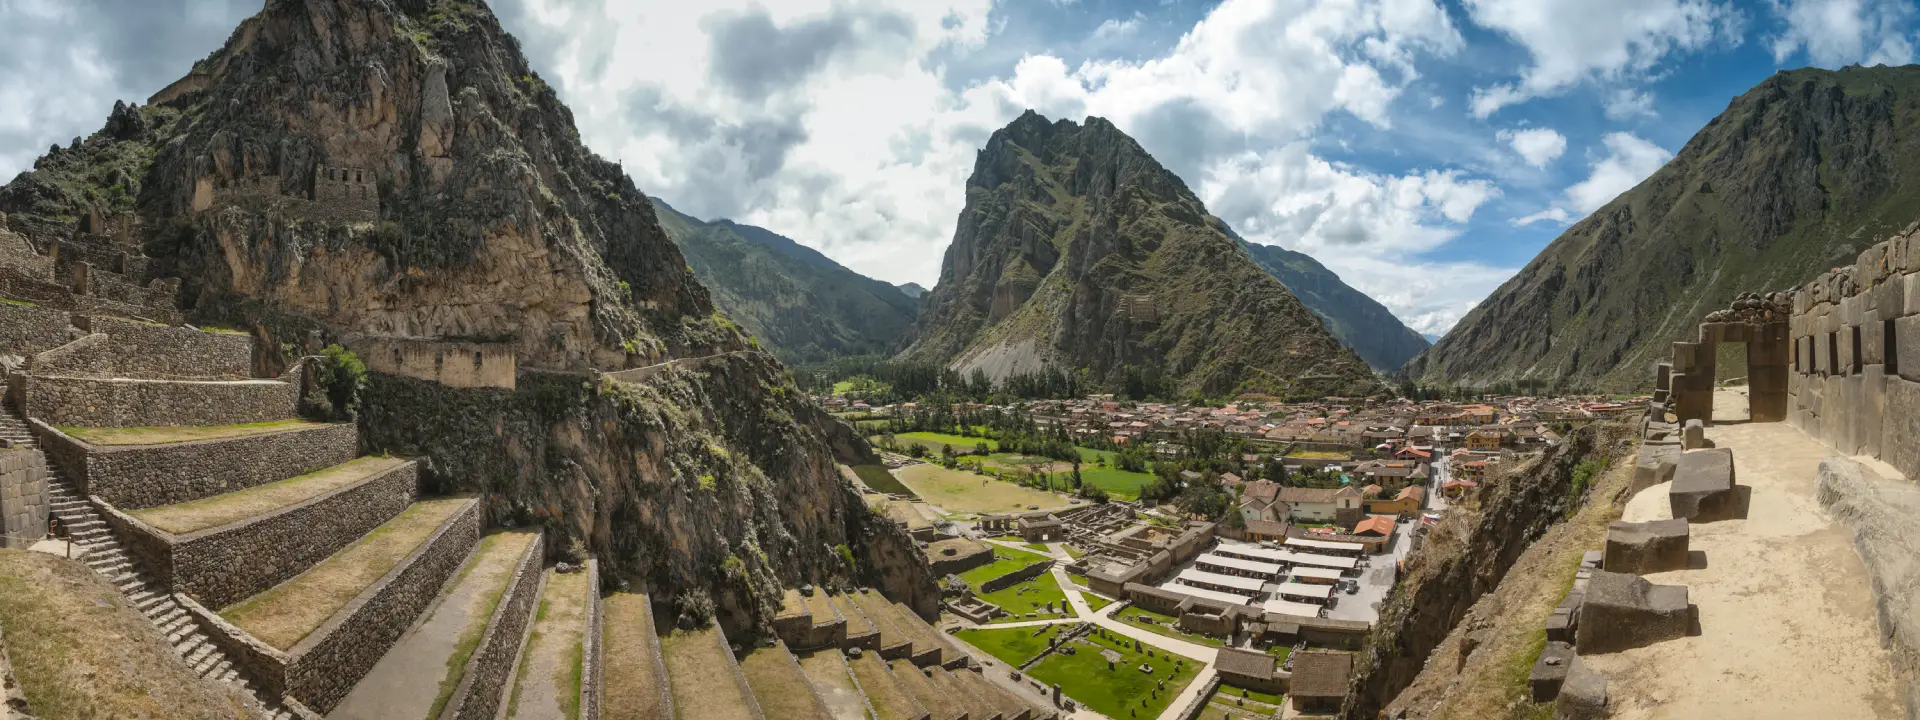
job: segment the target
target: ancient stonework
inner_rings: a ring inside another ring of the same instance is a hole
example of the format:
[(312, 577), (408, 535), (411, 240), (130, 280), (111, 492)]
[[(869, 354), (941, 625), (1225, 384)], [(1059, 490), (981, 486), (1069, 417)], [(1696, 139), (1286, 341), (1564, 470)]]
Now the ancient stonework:
[(300, 391), (300, 371), (298, 366), (280, 379), (213, 382), (28, 375), (17, 387), (28, 415), (54, 425), (92, 427), (144, 427), (174, 425), (215, 426), (268, 422), (296, 418)]
[(87, 495), (96, 496), (121, 509), (139, 509), (180, 503), (273, 482), (347, 462), (359, 455), (359, 433), (353, 424), (320, 425), (259, 435), (158, 445), (89, 446), (37, 420), (31, 423), (49, 458)]
[(491, 720), (510, 694), (513, 667), (535, 618), (539, 590), (542, 586), (546, 535), (541, 532), (530, 544), (520, 561), (481, 638), (469, 657), (460, 682), (437, 720)]
[(0, 534), (0, 548), (25, 548), (47, 534), (50, 502), (47, 495), (47, 469), (45, 456), (37, 450), (13, 449), (0, 449)]

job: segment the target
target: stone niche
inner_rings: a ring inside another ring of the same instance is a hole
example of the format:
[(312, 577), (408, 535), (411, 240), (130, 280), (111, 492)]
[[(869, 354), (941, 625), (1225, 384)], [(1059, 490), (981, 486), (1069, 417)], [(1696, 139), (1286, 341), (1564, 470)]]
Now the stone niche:
[(452, 387), (516, 389), (517, 355), (512, 343), (488, 343), (453, 341), (431, 338), (387, 337), (362, 336), (347, 338), (347, 345), (353, 349), (369, 369), (379, 372), (416, 378)]

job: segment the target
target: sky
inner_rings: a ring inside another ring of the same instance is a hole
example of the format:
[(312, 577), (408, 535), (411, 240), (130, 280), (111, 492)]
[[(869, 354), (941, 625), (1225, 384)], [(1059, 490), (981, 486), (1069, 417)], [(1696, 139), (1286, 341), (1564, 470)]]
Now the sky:
[[(1570, 225), (1655, 171), (1734, 97), (1780, 69), (1912, 63), (1920, 36), (1920, 12), (1910, 0), (547, 0), (491, 0), (505, 27), (519, 38), (533, 66), (572, 108), (584, 139), (598, 154), (619, 160), (640, 188), (695, 216), (757, 224), (811, 246), (864, 275), (932, 287), (964, 202), (964, 183), (988, 135), (1029, 108), (1053, 119), (1106, 118), (1134, 137), (1245, 238), (1309, 253), (1422, 333), (1441, 334)], [(261, 0), (0, 0), (0, 179), (26, 169), (50, 145), (99, 130), (115, 99), (142, 100), (220, 45)]]

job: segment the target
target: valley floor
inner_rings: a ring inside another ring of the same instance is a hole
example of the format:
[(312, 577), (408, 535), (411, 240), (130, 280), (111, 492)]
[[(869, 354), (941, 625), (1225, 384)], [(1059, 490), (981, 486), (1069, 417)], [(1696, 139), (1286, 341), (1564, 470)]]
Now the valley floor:
[[(1716, 424), (1706, 434), (1718, 447), (1733, 449), (1737, 482), (1753, 490), (1747, 519), (1693, 525), (1689, 547), (1705, 554), (1705, 567), (1647, 575), (1653, 583), (1685, 585), (1698, 612), (1701, 634), (1615, 654), (1583, 656), (1583, 661), (1606, 677), (1614, 718), (1904, 718), (1887, 655), (1879, 641), (1868, 577), (1851, 543), (1852, 533), (1821, 514), (1815, 495), (1817, 465), (1835, 451), (1785, 423), (1744, 424), (1745, 394), (1734, 388), (1716, 396)], [(1634, 522), (1670, 518), (1666, 484), (1643, 491), (1626, 505), (1622, 519)], [(1892, 479), (1901, 475), (1890, 467), (1870, 458), (1856, 458)]]

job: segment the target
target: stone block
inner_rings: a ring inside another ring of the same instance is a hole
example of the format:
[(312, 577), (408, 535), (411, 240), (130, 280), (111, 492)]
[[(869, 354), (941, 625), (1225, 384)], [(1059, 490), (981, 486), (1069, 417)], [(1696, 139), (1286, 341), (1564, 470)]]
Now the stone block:
[(1751, 422), (1780, 422), (1786, 419), (1792, 401), (1789, 393), (1782, 391), (1749, 391), (1750, 418)]
[(1609, 700), (1604, 678), (1584, 666), (1579, 657), (1575, 655), (1555, 702), (1555, 715), (1560, 720), (1598, 720), (1609, 716), (1608, 704)]
[(1920, 443), (1915, 440), (1920, 437), (1920, 383), (1897, 377), (1886, 377), (1884, 390), (1885, 404), (1882, 418), (1881, 459), (1899, 470), (1909, 478), (1920, 478)]
[(1646, 488), (1671, 481), (1676, 467), (1673, 461), (1679, 453), (1677, 446), (1656, 447), (1643, 445), (1635, 460), (1634, 473), (1628, 494), (1628, 498)]
[(1688, 521), (1680, 518), (1642, 523), (1614, 522), (1609, 525), (1602, 568), (1608, 572), (1642, 574), (1684, 569), (1688, 567), (1690, 528)]
[(1704, 421), (1697, 419), (1691, 419), (1684, 422), (1681, 434), (1681, 444), (1683, 450), (1691, 450), (1706, 447), (1704, 432)]
[(1841, 299), (1840, 306), (1839, 318), (1841, 326), (1857, 326), (1862, 322), (1866, 304), (1862, 296), (1856, 295)]
[(1565, 642), (1548, 641), (1529, 674), (1529, 687), (1532, 701), (1536, 703), (1552, 702), (1559, 694), (1562, 686), (1575, 655), (1572, 645)]
[(1723, 324), (1718, 334), (1717, 341), (1725, 343), (1746, 343), (1753, 341), (1755, 325), (1741, 322)]
[(1901, 292), (1900, 306), (1902, 311), (1901, 316), (1911, 315), (1920, 312), (1920, 275), (1910, 274), (1902, 277), (1900, 282)]
[(1794, 350), (1795, 354), (1794, 367), (1798, 374), (1806, 374), (1811, 373), (1813, 368), (1812, 357), (1812, 336), (1802, 336), (1794, 339)]
[(1835, 339), (1835, 350), (1837, 354), (1837, 363), (1835, 369), (1835, 374), (1846, 375), (1852, 374), (1856, 365), (1856, 350), (1859, 346), (1858, 328), (1850, 325), (1841, 328)]
[(1640, 576), (1603, 570), (1594, 572), (1589, 582), (1575, 644), (1581, 654), (1595, 654), (1623, 651), (1685, 636), (1691, 631), (1693, 616), (1685, 586), (1652, 584)]
[(1671, 389), (1671, 375), (1673, 368), (1672, 363), (1659, 363), (1655, 365), (1656, 377), (1656, 383), (1655, 387), (1657, 391), (1663, 391)]
[(1571, 643), (1573, 639), (1574, 623), (1572, 613), (1564, 608), (1556, 608), (1547, 620), (1545, 630), (1547, 639), (1551, 642)]
[(1675, 469), (1669, 494), (1671, 517), (1701, 522), (1732, 518), (1742, 511), (1734, 470), (1732, 451), (1723, 447), (1681, 453), (1675, 460)]
[(1857, 429), (1856, 441), (1859, 453), (1877, 457), (1881, 454), (1882, 430), (1886, 400), (1885, 396), (1886, 378), (1883, 365), (1867, 365), (1863, 369), (1860, 379), (1861, 394), (1854, 411), (1860, 418)]
[(1698, 363), (1698, 343), (1682, 342), (1674, 342), (1672, 346), (1673, 350), (1673, 372), (1678, 375), (1692, 372)]
[(1912, 381), (1920, 381), (1920, 316), (1908, 316), (1896, 319), (1894, 345), (1890, 352), (1897, 359), (1910, 360), (1898, 363), (1898, 374), (1904, 379)]
[(1884, 332), (1881, 317), (1877, 311), (1868, 311), (1862, 323), (1856, 330), (1859, 338), (1859, 361), (1862, 365), (1881, 364), (1885, 362)]
[(1874, 310), (1884, 318), (1900, 317), (1906, 315), (1905, 292), (1905, 283), (1902, 277), (1892, 277), (1869, 290), (1873, 297)]

